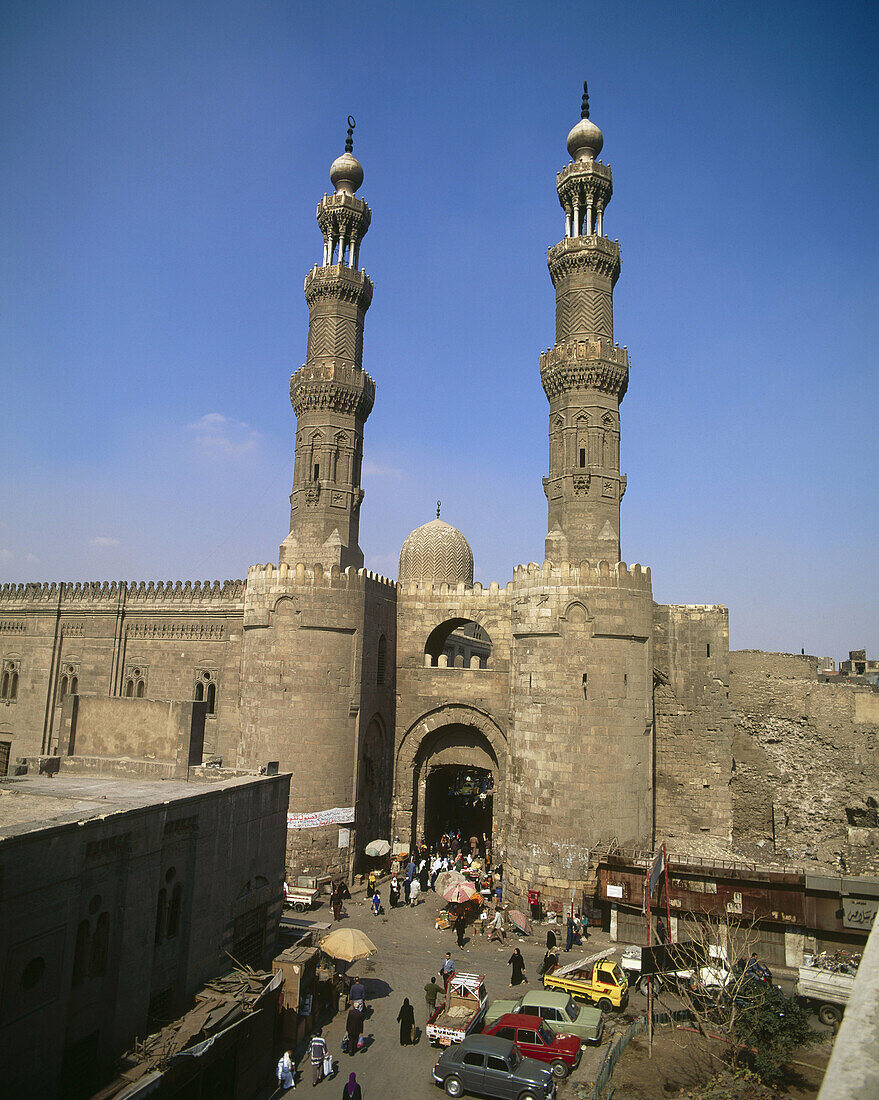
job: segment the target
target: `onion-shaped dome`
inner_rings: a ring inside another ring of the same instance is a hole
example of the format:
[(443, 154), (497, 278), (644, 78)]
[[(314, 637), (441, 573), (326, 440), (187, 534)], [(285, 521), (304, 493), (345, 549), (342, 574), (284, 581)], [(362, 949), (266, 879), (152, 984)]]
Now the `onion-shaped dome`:
[(363, 168), (352, 152), (346, 151), (333, 162), (330, 169), (330, 179), (337, 192), (346, 192), (353, 195), (363, 183), (364, 175)]
[(402, 546), (399, 565), (399, 579), (401, 583), (438, 584), (446, 583), (453, 586), (462, 583), (470, 587), (473, 583), (474, 565), (471, 547), (461, 532), (444, 521), (437, 518), (408, 534)]
[(589, 103), (588, 86), (585, 81), (581, 105), (581, 119), (570, 131), (567, 138), (567, 150), (574, 161), (583, 160), (593, 160), (598, 157), (603, 146), (603, 135), (601, 131), (589, 118)]

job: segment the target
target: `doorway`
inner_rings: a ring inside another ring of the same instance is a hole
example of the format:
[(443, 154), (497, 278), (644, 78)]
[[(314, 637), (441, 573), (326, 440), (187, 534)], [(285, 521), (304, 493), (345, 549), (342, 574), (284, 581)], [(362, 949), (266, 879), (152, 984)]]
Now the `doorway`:
[(425, 839), (432, 847), (444, 833), (460, 830), (464, 844), (473, 836), (478, 837), (481, 847), (483, 837), (491, 840), (494, 785), (492, 770), (475, 766), (449, 764), (432, 766), (428, 771), (425, 794)]

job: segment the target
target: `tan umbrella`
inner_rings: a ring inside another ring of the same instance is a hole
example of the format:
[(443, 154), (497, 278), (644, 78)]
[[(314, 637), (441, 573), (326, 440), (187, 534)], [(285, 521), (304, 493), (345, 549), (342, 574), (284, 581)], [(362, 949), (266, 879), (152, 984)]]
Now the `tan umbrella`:
[(468, 882), (453, 882), (443, 893), (443, 898), (448, 902), (461, 903), (469, 901), (479, 896), (478, 891)]
[(320, 948), (327, 955), (336, 960), (351, 962), (369, 957), (376, 952), (377, 948), (365, 933), (353, 927), (343, 927), (334, 930), (320, 942)]
[(435, 892), (442, 895), (456, 882), (466, 882), (465, 877), (456, 871), (444, 871), (437, 875), (434, 886)]

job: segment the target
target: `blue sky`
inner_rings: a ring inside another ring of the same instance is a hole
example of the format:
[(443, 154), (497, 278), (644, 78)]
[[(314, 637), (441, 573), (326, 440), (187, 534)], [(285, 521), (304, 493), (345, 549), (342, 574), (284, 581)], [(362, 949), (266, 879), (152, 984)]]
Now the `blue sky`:
[(248, 3), (7, 0), (0, 12), (0, 326), (2, 505), (0, 512), (0, 580), (227, 579), (276, 556), (288, 526), (294, 419), (288, 396), (289, 376), (304, 360), (307, 320), (301, 280), (322, 253), (314, 213), (352, 112), (373, 222), (360, 256), (377, 289), (367, 319), (364, 365), (377, 382), (376, 406), (367, 425), (361, 541), (369, 567), (395, 577), (401, 541), (443, 501), (443, 516), (469, 537), (479, 580), (506, 582), (516, 563), (542, 559), (546, 522), (547, 404), (539, 383), (539, 353), (554, 341), (554, 299), (544, 253), (565, 231), (554, 188), (585, 76), (616, 186), (604, 230), (622, 243), (623, 271), (615, 293), (615, 338), (631, 352), (630, 390), (622, 406), (623, 558), (651, 566), (657, 601), (729, 605), (732, 646), (843, 655), (853, 646), (879, 653), (877, 562), (877, 103), (875, 6), (864, 3), (518, 3), (318, 5), (270, 0)]

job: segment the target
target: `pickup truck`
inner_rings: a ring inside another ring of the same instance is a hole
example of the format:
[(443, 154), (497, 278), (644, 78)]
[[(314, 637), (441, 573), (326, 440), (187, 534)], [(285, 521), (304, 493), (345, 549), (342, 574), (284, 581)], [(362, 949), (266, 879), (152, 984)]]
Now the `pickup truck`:
[(586, 959), (555, 969), (544, 975), (543, 983), (545, 988), (564, 992), (576, 999), (594, 1001), (604, 1012), (614, 1008), (624, 1010), (628, 1003), (628, 980), (619, 965), (610, 959), (604, 958), (593, 962)]
[(478, 1029), (484, 1019), (488, 1006), (488, 999), (483, 976), (469, 973), (457, 973), (450, 979), (444, 1000), (428, 1020), (426, 1030), (428, 1041), (435, 1046), (446, 1046), (462, 1042), (465, 1036)]
[(799, 967), (795, 991), (798, 998), (814, 1009), (823, 1024), (831, 1026), (841, 1021), (844, 1009), (850, 998), (856, 975), (842, 970), (833, 971), (815, 965)]
[[(654, 988), (658, 991), (665, 987), (684, 987), (693, 992), (712, 992), (725, 989), (733, 979), (724, 948), (713, 945), (707, 945), (707, 957), (703, 945), (696, 945), (698, 958), (688, 955), (685, 949), (695, 945), (684, 945), (678, 967), (654, 974)], [(641, 993), (645, 993), (647, 988), (647, 977), (641, 975), (641, 947), (634, 946), (624, 949), (621, 959), (621, 965), (631, 984)]]
[(284, 895), (283, 906), (291, 907), (300, 912), (304, 912), (312, 909), (319, 899), (319, 890), (306, 887), (291, 886), (284, 882)]

